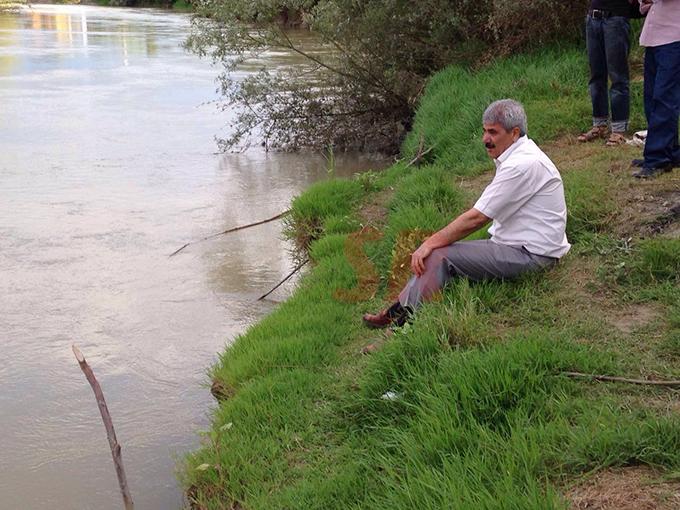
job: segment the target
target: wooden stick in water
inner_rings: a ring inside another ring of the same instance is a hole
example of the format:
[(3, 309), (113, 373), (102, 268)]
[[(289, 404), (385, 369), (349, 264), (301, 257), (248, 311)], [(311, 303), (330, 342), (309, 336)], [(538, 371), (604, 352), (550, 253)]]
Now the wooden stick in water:
[(203, 238), (196, 241), (189, 242), (185, 244), (181, 247), (169, 255), (170, 258), (174, 256), (190, 245), (199, 242), (211, 239), (215, 237), (233, 232), (244, 229), (256, 226), (277, 220), (281, 218), (290, 212), (290, 210), (287, 210), (270, 218), (245, 225), (234, 227), (221, 232), (209, 235)]
[(258, 298), (257, 301), (263, 300), (265, 298), (269, 295), (286, 281), (290, 278), (306, 264), (309, 262), (309, 259), (306, 259), (293, 269), (288, 275), (269, 291), (263, 295)]
[(115, 468), (124, 502), (125, 510), (133, 510), (134, 506), (127, 482), (122, 459), (121, 448), (117, 441), (111, 417), (101, 388), (92, 370), (88, 364), (82, 353), (74, 343), (72, 349), (80, 367), (94, 392), (103, 422), (105, 426)]

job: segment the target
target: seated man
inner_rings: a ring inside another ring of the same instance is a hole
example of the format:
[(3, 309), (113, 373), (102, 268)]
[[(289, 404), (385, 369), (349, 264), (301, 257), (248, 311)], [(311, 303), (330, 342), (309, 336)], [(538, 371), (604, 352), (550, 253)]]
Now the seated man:
[[(483, 114), (483, 142), (489, 155), (496, 163), (496, 175), (473, 207), (456, 218), (448, 225), (425, 240), (411, 256), (411, 268), (414, 274), (399, 295), (399, 301), (377, 314), (367, 314), (362, 318), (368, 327), (402, 326), (417, 307), (436, 293), (452, 278), (463, 277), (475, 280), (512, 278), (524, 273), (552, 267), (570, 248), (565, 232), (567, 213), (561, 176), (553, 163), (526, 134), (526, 115), (521, 104), (513, 100), (505, 99), (492, 103)], [(458, 241), (492, 221), (489, 240)]]

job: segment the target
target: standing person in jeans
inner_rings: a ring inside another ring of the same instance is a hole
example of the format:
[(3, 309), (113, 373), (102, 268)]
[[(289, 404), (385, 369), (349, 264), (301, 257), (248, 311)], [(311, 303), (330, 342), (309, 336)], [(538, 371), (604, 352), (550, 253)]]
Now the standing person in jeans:
[(643, 167), (632, 174), (638, 178), (650, 178), (671, 170), (675, 166), (680, 166), (680, 147), (678, 139), (678, 126), (680, 110), (680, 0), (642, 0), (641, 11), (648, 14), (640, 38), (640, 45), (645, 47), (644, 72), (644, 106), (648, 127), (643, 160), (633, 160), (633, 165)]
[[(629, 88), (629, 72), (628, 57), (630, 46), (630, 26), (631, 2), (627, 0), (591, 0), (586, 22), (586, 41), (590, 72), (589, 90), (592, 104), (593, 127), (588, 131), (579, 135), (578, 140), (584, 142), (607, 138), (606, 145), (615, 146), (625, 142), (625, 133), (628, 128), (630, 103)], [(610, 106), (611, 104), (611, 134), (608, 129)], [(612, 81), (608, 90), (608, 79)]]

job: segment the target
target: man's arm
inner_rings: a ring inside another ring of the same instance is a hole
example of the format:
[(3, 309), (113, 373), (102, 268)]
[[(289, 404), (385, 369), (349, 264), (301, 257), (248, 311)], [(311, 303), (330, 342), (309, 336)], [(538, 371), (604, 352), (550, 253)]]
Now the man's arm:
[(411, 267), (413, 271), (417, 276), (421, 276), (425, 269), (425, 260), (431, 253), (435, 249), (449, 245), (461, 239), (478, 230), (490, 222), (491, 219), (476, 209), (472, 208), (459, 216), (445, 227), (431, 236), (425, 241), (421, 245), (412, 255), (411, 260)]

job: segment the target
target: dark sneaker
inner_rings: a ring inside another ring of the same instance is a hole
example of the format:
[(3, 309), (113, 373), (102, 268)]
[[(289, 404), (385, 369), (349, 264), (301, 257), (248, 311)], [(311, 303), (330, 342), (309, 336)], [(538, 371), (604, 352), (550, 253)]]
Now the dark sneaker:
[(673, 168), (673, 163), (669, 163), (664, 165), (656, 167), (643, 167), (639, 170), (632, 173), (633, 177), (643, 179), (650, 178), (654, 178), (666, 172), (670, 172)]
[[(642, 168), (644, 165), (644, 161), (643, 157), (638, 159), (634, 159), (630, 162), (632, 167), (637, 167)], [(672, 162), (672, 166), (675, 168), (680, 168), (680, 160)]]

